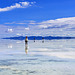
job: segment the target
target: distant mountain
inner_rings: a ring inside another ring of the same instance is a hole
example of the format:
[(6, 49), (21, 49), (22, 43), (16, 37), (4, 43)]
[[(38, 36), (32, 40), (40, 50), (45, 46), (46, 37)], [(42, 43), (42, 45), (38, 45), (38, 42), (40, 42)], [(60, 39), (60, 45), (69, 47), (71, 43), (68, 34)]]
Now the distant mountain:
[[(39, 36), (28, 36), (29, 41), (30, 40), (35, 40), (33, 39), (37, 40), (41, 40), (44, 39), (48, 40), (59, 39), (75, 39), (75, 37), (67, 37), (55, 36), (43, 36), (45, 37)], [(25, 38), (25, 36), (19, 36), (17, 37), (9, 37), (3, 38), (1, 39), (5, 39), (18, 40), (24, 40)]]

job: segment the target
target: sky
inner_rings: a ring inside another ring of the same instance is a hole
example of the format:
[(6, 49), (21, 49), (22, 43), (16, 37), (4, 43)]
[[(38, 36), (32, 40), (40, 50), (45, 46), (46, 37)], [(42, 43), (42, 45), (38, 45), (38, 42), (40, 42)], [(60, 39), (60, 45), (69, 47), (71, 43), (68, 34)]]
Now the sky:
[(75, 8), (75, 0), (0, 0), (0, 35), (1, 39), (3, 37), (20, 36), (41, 36), (39, 35), (44, 36), (75, 36)]

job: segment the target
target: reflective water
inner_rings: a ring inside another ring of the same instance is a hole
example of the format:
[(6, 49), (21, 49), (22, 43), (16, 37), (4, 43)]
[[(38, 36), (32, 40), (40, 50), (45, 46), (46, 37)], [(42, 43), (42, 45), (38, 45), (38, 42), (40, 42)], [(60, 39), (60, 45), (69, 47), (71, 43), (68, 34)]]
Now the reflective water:
[(12, 40), (2, 40), (1, 38), (0, 43), (0, 75), (75, 75), (75, 40), (71, 39), (72, 40), (45, 40), (43, 43), (40, 39), (39, 41), (37, 40), (34, 42), (33, 40), (29, 40), (28, 44), (26, 44), (26, 46), (24, 41)]

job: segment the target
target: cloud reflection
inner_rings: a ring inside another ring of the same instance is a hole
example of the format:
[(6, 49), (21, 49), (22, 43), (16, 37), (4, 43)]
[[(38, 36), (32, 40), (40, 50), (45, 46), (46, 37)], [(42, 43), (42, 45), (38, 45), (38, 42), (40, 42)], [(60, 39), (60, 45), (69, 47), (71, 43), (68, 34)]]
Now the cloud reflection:
[(11, 43), (10, 45), (9, 43), (8, 48), (12, 48), (13, 47)]

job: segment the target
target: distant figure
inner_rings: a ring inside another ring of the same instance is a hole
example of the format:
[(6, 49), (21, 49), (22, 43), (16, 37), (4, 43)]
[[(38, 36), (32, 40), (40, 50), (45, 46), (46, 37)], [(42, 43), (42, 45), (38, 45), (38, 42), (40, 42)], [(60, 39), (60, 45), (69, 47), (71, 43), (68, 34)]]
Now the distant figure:
[(25, 52), (27, 55), (28, 51), (28, 39), (26, 35), (25, 42)]
[(34, 41), (35, 43), (35, 39), (34, 37)]
[(28, 43), (28, 39), (26, 35), (25, 42), (26, 45)]
[(44, 38), (42, 36), (42, 43), (44, 43)]

